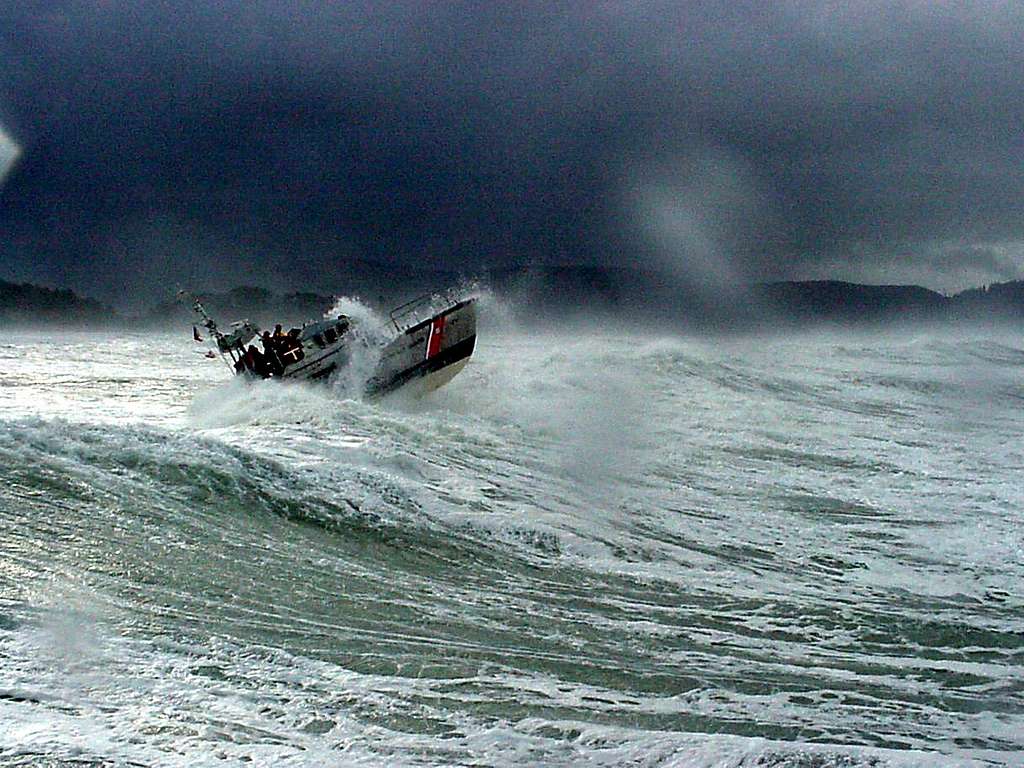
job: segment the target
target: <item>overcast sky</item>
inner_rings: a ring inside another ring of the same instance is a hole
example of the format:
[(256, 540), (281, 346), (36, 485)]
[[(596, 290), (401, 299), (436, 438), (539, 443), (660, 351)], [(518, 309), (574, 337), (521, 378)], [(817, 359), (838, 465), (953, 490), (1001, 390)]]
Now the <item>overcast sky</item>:
[(460, 270), (534, 263), (619, 265), (660, 271), (678, 281), (713, 286), (737, 281), (832, 277), (870, 282), (914, 282), (945, 291), (1024, 276), (1024, 4), (1017, 2), (557, 2), (311, 2), (307, 0), (26, 0), (0, 8), (0, 178), (0, 275), (68, 287), (109, 300), (149, 296), (179, 285), (209, 287), (258, 282), (292, 288), (340, 290), (347, 265), (357, 258)]

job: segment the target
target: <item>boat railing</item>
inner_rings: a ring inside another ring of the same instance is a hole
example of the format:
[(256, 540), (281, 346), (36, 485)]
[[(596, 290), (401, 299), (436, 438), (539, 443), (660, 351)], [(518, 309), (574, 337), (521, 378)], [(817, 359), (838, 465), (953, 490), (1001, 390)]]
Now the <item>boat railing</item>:
[(413, 299), (391, 310), (390, 318), (396, 330), (401, 333), (425, 319), (431, 317), (452, 304), (457, 303), (458, 299), (450, 292), (444, 293), (428, 293)]
[(258, 335), (260, 331), (259, 327), (251, 323), (247, 320), (233, 322), (231, 325), (231, 332), (226, 334), (222, 333), (218, 335), (217, 340), (218, 346), (221, 352), (225, 352), (242, 348)]

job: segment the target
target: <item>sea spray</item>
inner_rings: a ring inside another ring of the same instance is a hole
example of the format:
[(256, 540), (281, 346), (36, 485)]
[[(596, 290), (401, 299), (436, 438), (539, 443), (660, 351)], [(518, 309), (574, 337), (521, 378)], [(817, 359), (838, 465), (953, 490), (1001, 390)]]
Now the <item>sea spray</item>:
[(517, 327), (515, 316), (515, 307), (507, 297), (497, 293), (488, 286), (475, 280), (460, 284), (453, 293), (463, 299), (474, 299), (476, 303), (477, 319), (477, 330), (484, 335), (494, 335), (514, 332)]
[(79, 336), (63, 348), (49, 335), (13, 334), (0, 359), (0, 764), (291, 765), (519, 765), (874, 766), (1016, 764), (1022, 749), (1020, 494), (1020, 339), (938, 336), (911, 344), (901, 337), (825, 335), (711, 344), (611, 333), (604, 327), (488, 333), (466, 373), (417, 407), (337, 396), (329, 386), (230, 381), (230, 373), (197, 359), (187, 336)]
[(348, 360), (330, 376), (330, 387), (334, 394), (345, 398), (358, 399), (363, 397), (367, 385), (379, 365), (383, 350), (395, 333), (387, 321), (357, 297), (342, 296), (336, 299), (334, 305), (324, 315), (324, 319), (335, 319), (342, 315), (349, 318), (350, 327), (347, 333), (349, 340), (347, 347)]

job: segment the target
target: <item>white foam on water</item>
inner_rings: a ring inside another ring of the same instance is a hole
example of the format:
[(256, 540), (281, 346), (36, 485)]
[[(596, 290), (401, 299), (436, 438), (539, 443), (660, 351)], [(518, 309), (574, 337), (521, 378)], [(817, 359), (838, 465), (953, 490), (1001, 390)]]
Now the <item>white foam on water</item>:
[[(335, 665), (265, 647), (247, 648), (215, 635), (198, 644), (159, 634), (146, 641), (128, 636), (117, 627), (126, 619), (128, 606), (72, 585), (53, 582), (50, 594), (40, 598), (31, 618), (16, 629), (0, 630), (0, 647), (7, 662), (0, 671), (0, 761), (43, 759), (103, 764), (105, 760), (174, 766), (253, 765), (313, 766), (339, 764), (364, 766), (478, 764), (501, 767), (525, 764), (729, 768), (756, 765), (777, 768), (885, 766), (896, 768), (981, 766), (983, 761), (925, 751), (794, 743), (762, 738), (650, 730), (557, 717), (481, 718), (438, 710), (436, 726), (444, 735), (402, 729), (403, 697), (412, 691), (427, 708), (446, 684), (474, 685), (474, 677), (442, 681), (351, 672)], [(597, 686), (577, 685), (554, 679), (504, 677), (505, 692), (531, 693), (564, 708), (569, 693), (583, 709), (617, 694)], [(395, 715), (394, 723), (375, 722), (374, 710)], [(67, 628), (88, 640), (68, 640)], [(1006, 757), (995, 752), (981, 755), (982, 760)], [(632, 695), (625, 695), (620, 706), (631, 707)]]
[[(32, 759), (80, 761), (85, 765), (115, 762), (177, 766), (256, 765), (326, 765), (343, 757), (347, 765), (383, 765), (381, 757), (362, 745), (363, 728), (333, 713), (330, 719), (317, 717), (317, 702), (301, 695), (300, 679), (294, 680), (294, 690), (284, 695), (273, 684), (245, 677), (255, 671), (238, 650), (213, 638), (204, 646), (180, 646), (186, 653), (167, 653), (156, 644), (121, 638), (110, 625), (70, 614), (65, 606), (42, 610), (40, 627), (0, 635), (8, 663), (0, 673), (0, 763)], [(63, 646), (66, 639), (53, 638), (54, 623), (89, 634), (90, 652), (69, 659), (62, 652), (53, 655), (54, 641)], [(280, 680), (281, 668), (263, 668), (262, 673)], [(238, 686), (221, 674), (242, 679), (248, 685)]]
[[(221, 369), (200, 369), (184, 342), (77, 336), (59, 355), (60, 387), (46, 363), (53, 339), (35, 334), (0, 349), (8, 374), (0, 384), (0, 519), (18, 524), (0, 527), (0, 761), (36, 754), (159, 764), (370, 764), (830, 766), (1010, 764), (1024, 747), (1019, 656), (1021, 562), (1019, 555), (1021, 350), (1009, 340), (832, 336), (702, 343), (587, 332), (537, 333), (513, 326), (481, 338), (470, 366), (447, 386), (422, 400), (370, 403), (331, 388), (233, 380)], [(56, 573), (81, 589), (26, 583)], [(352, 301), (331, 310), (366, 318), (374, 315)], [(734, 727), (766, 739), (694, 732)]]

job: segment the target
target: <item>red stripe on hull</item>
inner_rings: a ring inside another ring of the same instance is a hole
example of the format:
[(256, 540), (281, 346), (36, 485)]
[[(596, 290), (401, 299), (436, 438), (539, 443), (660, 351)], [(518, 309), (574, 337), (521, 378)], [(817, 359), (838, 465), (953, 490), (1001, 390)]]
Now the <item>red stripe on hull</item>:
[(440, 352), (442, 343), (445, 324), (445, 317), (441, 316), (433, 320), (428, 337), (425, 359), (429, 359)]

